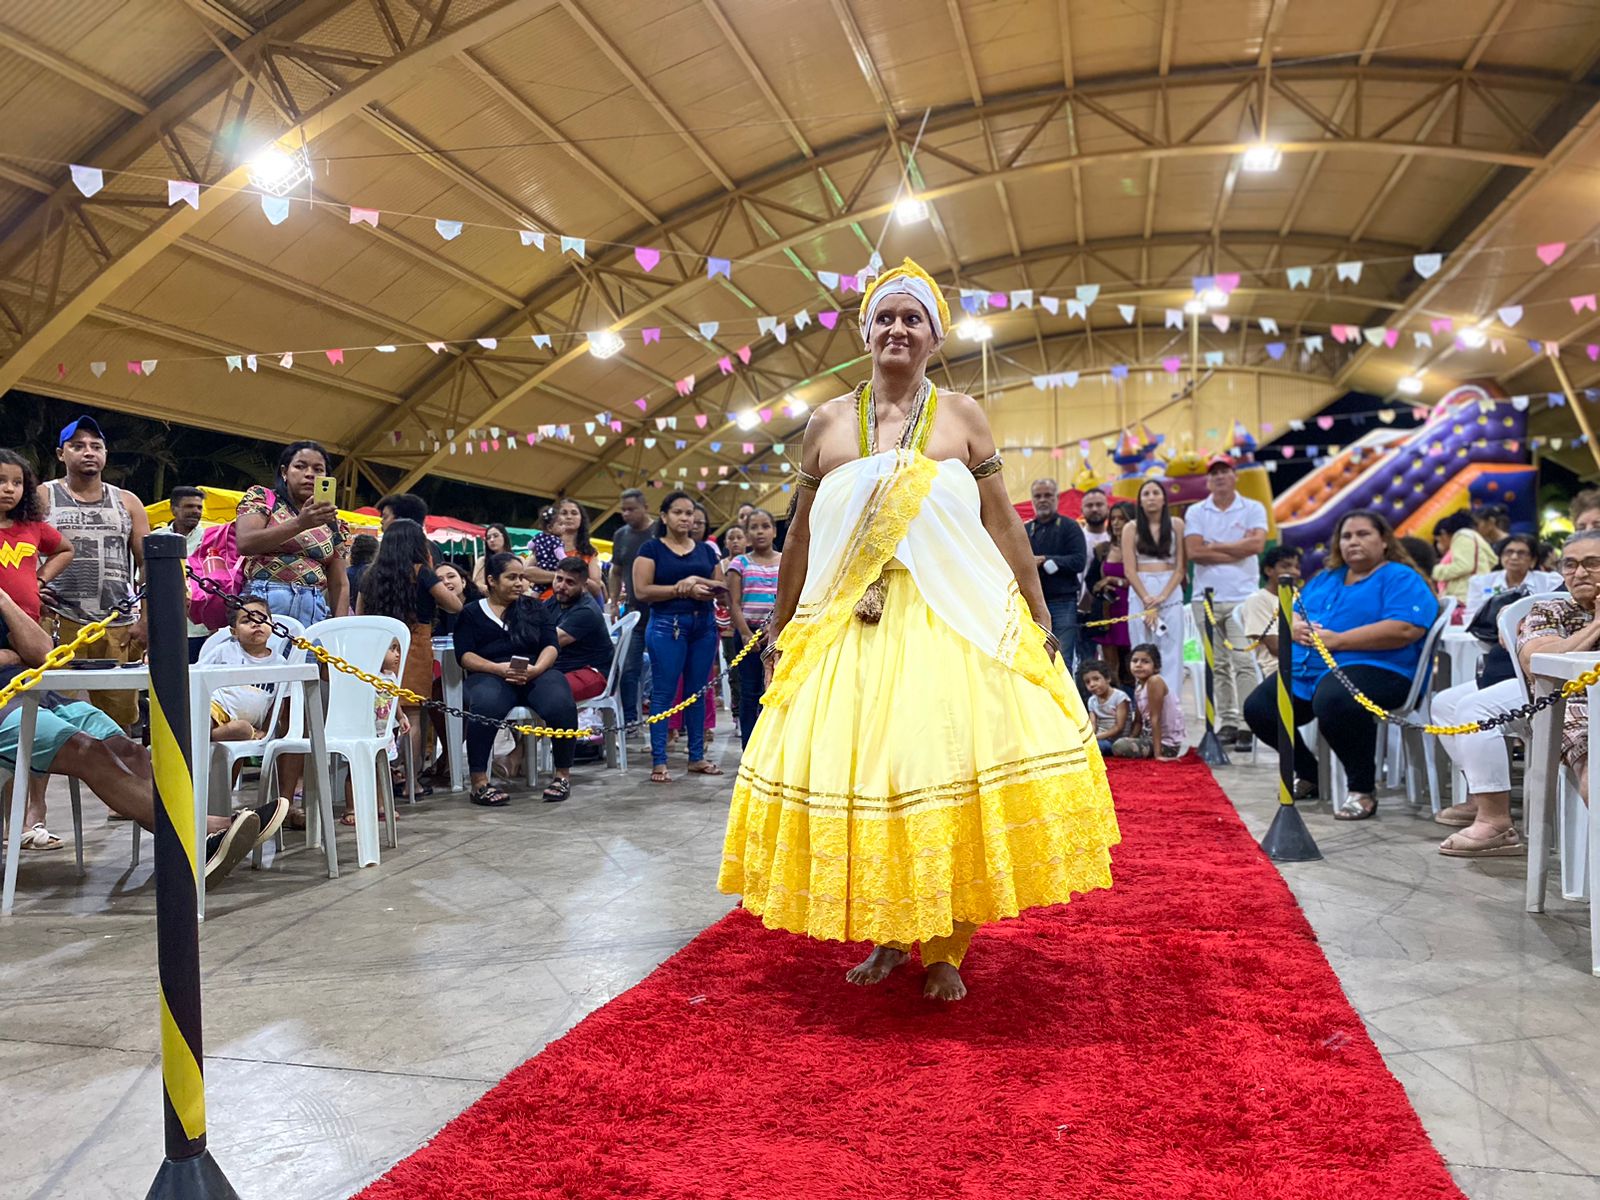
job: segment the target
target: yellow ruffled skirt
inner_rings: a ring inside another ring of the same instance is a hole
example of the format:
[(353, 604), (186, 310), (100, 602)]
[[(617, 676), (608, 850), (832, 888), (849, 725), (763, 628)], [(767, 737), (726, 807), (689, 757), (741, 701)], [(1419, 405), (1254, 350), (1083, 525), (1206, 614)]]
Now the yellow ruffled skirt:
[[(742, 758), (728, 822), (718, 888), (743, 895), (743, 905), (770, 926), (829, 940), (909, 943), (950, 935), (956, 923), (982, 925), (1039, 906), (1067, 903), (1073, 894), (1111, 886), (1110, 849), (1120, 838), (1103, 765), (1088, 717), (1072, 688), (1049, 690), (988, 657), (933, 614), (906, 569), (890, 568), (882, 620), (874, 626), (852, 619), (783, 706), (765, 708)], [(1025, 637), (1039, 632), (1025, 617)]]

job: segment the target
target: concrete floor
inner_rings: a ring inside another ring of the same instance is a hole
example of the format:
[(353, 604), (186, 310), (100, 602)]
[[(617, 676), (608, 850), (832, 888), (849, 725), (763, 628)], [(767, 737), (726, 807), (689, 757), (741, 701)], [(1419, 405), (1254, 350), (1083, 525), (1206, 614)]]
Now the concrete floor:
[[(641, 978), (731, 906), (714, 889), (729, 779), (684, 780), (662, 789), (637, 766), (624, 778), (581, 767), (572, 801), (556, 807), (521, 798), (505, 811), (476, 810), (458, 796), (402, 812), (400, 846), (376, 869), (356, 871), (347, 829), (341, 878), (326, 880), (312, 855), (288, 854), (258, 874), (243, 868), (212, 894), (202, 935), (211, 1148), (242, 1196), (344, 1198), (418, 1145), (517, 1064)], [(1321, 805), (1306, 812), (1326, 861), (1284, 868), (1335, 969), (1465, 1193), (1476, 1200), (1600, 1200), (1600, 981), (1589, 976), (1584, 908), (1555, 899), (1541, 919), (1521, 913), (1521, 861), (1453, 862), (1433, 853), (1442, 830), (1388, 802), (1381, 821), (1335, 825)], [(127, 826), (103, 824), (90, 812), (87, 879), (75, 878), (69, 850), (25, 861), (16, 916), (0, 925), (0, 1111), (8, 1149), (0, 1196), (92, 1200), (143, 1194), (162, 1157), (150, 857), (129, 872)], [(1219, 768), (1218, 776), (1257, 836), (1273, 814), (1273, 765)], [(715, 750), (731, 773), (737, 752), (720, 742)]]

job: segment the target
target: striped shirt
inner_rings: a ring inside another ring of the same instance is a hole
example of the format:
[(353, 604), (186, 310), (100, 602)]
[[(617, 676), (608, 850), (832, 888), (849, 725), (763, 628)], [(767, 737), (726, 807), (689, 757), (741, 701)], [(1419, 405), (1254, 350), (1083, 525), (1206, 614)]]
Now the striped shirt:
[(746, 553), (733, 559), (725, 569), (730, 573), (739, 573), (742, 581), (742, 611), (746, 623), (753, 628), (763, 625), (772, 613), (776, 602), (780, 555), (774, 555), (774, 561), (767, 565), (754, 562)]

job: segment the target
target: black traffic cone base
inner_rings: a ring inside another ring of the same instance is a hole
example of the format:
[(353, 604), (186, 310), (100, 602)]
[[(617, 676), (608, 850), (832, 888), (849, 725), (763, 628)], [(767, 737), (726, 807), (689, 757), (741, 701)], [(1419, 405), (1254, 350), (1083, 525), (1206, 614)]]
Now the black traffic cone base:
[(1301, 815), (1293, 804), (1279, 804), (1277, 813), (1259, 846), (1273, 862), (1296, 862), (1319, 861), (1323, 857)]
[(1215, 766), (1221, 766), (1232, 765), (1215, 731), (1208, 727), (1202, 737), (1197, 749), (1198, 754), (1202, 761), (1208, 765)]
[(146, 1196), (146, 1200), (239, 1200), (238, 1194), (207, 1149), (197, 1156), (177, 1160), (165, 1159)]

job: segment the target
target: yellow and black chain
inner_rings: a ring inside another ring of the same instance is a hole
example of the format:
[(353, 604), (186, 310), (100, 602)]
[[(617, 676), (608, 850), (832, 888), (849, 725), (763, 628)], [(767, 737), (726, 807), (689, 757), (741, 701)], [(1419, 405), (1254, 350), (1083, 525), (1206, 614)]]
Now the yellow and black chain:
[[(413, 692), (383, 676), (366, 672), (311, 640), (293, 633), (280, 622), (268, 618), (263, 621), (273, 633), (309, 655), (321, 664), (356, 678), (374, 688), (378, 693), (398, 699), (404, 704), (442, 713), (468, 721), (495, 726), (520, 735), (550, 738), (581, 738), (603, 732), (593, 728), (558, 729), (545, 726), (535, 726), (484, 716)], [(663, 712), (629, 722), (621, 727), (622, 731), (646, 727), (681, 713), (717, 686), (725, 674), (729, 673), (758, 645), (759, 639), (752, 638), (723, 670), (711, 676), (708, 683)], [(192, 581), (203, 590), (221, 599), (231, 612), (241, 608), (249, 597), (234, 596), (213, 580), (191, 576)], [(264, 619), (247, 612), (244, 618), (260, 625)]]
[(63, 667), (71, 661), (82, 647), (101, 638), (119, 619), (131, 615), (133, 608), (145, 597), (145, 589), (141, 587), (126, 599), (115, 605), (106, 617), (84, 623), (71, 641), (57, 646), (48, 652), (40, 666), (23, 670), (0, 689), (0, 708), (21, 693), (35, 686), (47, 671)]
[(1205, 614), (1213, 629), (1220, 635), (1223, 646), (1228, 650), (1234, 652), (1253, 652), (1261, 643), (1262, 638), (1258, 637), (1244, 646), (1236, 646), (1229, 641), (1223, 631), (1224, 627), (1222, 622), (1217, 618), (1209, 598), (1202, 594), (1201, 599)]
[(1381, 721), (1419, 729), (1424, 733), (1437, 736), (1454, 736), (1491, 731), (1521, 719), (1526, 719), (1562, 700), (1569, 698), (1600, 682), (1600, 664), (1564, 683), (1560, 690), (1531, 701), (1517, 708), (1477, 721), (1455, 725), (1426, 724), (1393, 715), (1364, 694), (1333, 657), (1305, 610), (1297, 593), (1295, 603), (1298, 613), (1305, 621), (1312, 644), (1332, 674), (1360, 706)]
[(1148, 608), (1137, 613), (1133, 612), (1118, 617), (1082, 622), (1080, 628), (1102, 627), (1129, 622), (1133, 620), (1147, 618), (1160, 611), (1156, 608)]

